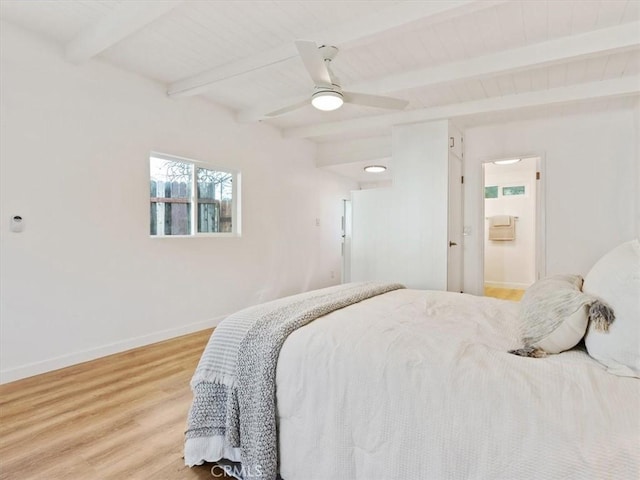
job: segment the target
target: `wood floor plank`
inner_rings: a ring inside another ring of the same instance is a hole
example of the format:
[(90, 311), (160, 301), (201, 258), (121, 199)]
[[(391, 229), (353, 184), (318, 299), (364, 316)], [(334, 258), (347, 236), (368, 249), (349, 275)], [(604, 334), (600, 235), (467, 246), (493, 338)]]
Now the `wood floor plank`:
[(487, 296), (506, 300), (515, 301), (520, 301), (526, 290), (516, 289), (510, 289), (494, 287), (485, 286), (484, 295)]
[(46, 479), (57, 480), (116, 479), (139, 480), (212, 479), (211, 465), (189, 468), (184, 466), (182, 455), (186, 418), (192, 398), (189, 381), (211, 333), (211, 329), (0, 386), (0, 480), (15, 480)]

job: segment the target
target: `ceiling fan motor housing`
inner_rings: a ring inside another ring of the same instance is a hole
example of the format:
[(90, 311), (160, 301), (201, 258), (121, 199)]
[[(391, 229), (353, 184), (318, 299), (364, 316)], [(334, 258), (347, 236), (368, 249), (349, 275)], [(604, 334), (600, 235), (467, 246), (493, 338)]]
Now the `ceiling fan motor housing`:
[(339, 50), (336, 46), (324, 45), (322, 45), (318, 47), (318, 48), (321, 54), (325, 61), (330, 61), (334, 59), (337, 54)]

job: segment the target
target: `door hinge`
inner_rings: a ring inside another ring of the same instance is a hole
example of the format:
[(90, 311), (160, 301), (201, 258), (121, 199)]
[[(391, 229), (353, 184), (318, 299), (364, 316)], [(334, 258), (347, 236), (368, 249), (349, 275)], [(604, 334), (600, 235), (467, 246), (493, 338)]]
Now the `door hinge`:
[(464, 176), (461, 176), (461, 183), (464, 184)]
[(536, 173), (536, 180), (540, 180), (541, 176), (541, 174), (538, 170)]

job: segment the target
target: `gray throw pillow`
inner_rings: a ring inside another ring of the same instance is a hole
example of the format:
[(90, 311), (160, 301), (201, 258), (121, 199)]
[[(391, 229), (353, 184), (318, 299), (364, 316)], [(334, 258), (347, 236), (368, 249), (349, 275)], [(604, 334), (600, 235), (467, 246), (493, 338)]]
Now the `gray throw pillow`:
[(614, 318), (613, 311), (605, 304), (596, 298), (581, 291), (583, 280), (580, 275), (554, 275), (538, 281), (528, 288), (521, 302), (521, 325), (523, 348), (509, 352), (521, 356), (540, 357), (561, 352), (573, 348), (584, 336), (590, 319), (596, 327), (605, 331)]

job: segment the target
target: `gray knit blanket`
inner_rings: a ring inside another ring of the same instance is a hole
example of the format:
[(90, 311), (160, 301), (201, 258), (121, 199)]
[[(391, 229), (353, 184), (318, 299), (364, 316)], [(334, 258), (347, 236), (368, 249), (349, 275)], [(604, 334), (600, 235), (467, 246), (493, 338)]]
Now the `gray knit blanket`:
[(399, 284), (384, 284), (367, 282), (346, 284), (300, 294), (245, 309), (228, 317), (217, 326), (204, 351), (191, 382), (194, 398), (188, 417), (185, 446), (185, 463), (189, 466), (226, 459), (240, 464), (233, 472), (245, 479), (276, 480), (278, 473), (278, 453), (275, 387), (276, 367), (280, 350), (287, 337), (295, 330), (328, 313), (374, 296), (405, 287)]

